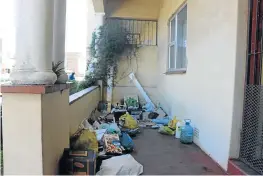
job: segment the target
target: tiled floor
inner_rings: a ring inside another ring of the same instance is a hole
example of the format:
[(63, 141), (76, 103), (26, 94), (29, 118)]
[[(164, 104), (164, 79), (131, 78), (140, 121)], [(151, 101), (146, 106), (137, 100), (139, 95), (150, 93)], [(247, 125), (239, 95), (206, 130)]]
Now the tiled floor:
[(132, 155), (133, 155), (136, 160), (144, 166), (144, 175), (173, 175), (177, 174), (184, 175), (225, 175), (226, 173), (217, 165), (205, 154), (194, 144), (190, 145), (185, 145), (180, 143), (180, 141), (175, 139), (174, 136), (168, 136), (160, 134), (156, 130), (150, 129), (144, 129), (141, 134), (134, 138), (135, 145), (136, 148)]

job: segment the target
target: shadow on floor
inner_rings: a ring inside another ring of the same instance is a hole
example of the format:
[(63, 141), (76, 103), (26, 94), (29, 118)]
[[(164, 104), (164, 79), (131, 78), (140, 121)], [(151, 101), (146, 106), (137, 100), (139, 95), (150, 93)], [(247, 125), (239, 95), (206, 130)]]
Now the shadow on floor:
[(144, 175), (200, 175), (225, 175), (226, 173), (218, 166), (199, 148), (195, 144), (189, 145), (185, 145), (180, 143), (180, 141), (176, 139), (172, 136), (168, 136), (160, 134), (156, 130), (150, 129), (144, 129), (141, 134), (134, 138), (135, 146), (135, 150), (132, 155), (135, 159), (144, 166)]

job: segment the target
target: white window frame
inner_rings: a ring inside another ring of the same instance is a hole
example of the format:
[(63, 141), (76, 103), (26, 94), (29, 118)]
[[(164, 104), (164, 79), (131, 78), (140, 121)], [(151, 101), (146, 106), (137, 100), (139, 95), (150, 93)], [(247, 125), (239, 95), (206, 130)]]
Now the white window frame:
[[(176, 68), (177, 54), (177, 47), (178, 49), (177, 40), (178, 39), (177, 32), (177, 25), (178, 19), (177, 21), (178, 15), (187, 5), (187, 3), (185, 3), (177, 10), (175, 14), (173, 14), (171, 18), (170, 18), (168, 23), (169, 27), (169, 33), (168, 50), (168, 69), (167, 67), (168, 72), (176, 71), (180, 71), (185, 72), (187, 68), (187, 56), (185, 59), (185, 67), (183, 68)], [(175, 58), (175, 68), (171, 68), (170, 65), (171, 61), (170, 54), (171, 54), (170, 49), (173, 45), (175, 50), (174, 52)], [(175, 38), (173, 42), (172, 41), (171, 36), (172, 38), (172, 22), (175, 18)], [(187, 51), (187, 47), (186, 45), (186, 49)], [(187, 40), (185, 41), (187, 42)], [(185, 44), (187, 45), (187, 43)]]

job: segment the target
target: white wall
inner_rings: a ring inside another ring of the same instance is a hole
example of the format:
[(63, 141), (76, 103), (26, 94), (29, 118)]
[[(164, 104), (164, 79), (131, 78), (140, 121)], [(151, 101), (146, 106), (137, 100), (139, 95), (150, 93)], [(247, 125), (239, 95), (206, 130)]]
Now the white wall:
[[(168, 54), (168, 27), (167, 23), (172, 14), (174, 14), (183, 1), (164, 0), (160, 13), (159, 22), (159, 34), (158, 38), (159, 52), (158, 62), (159, 68), (158, 89), (163, 97), (163, 104), (165, 104), (167, 112), (171, 115), (176, 115), (181, 119), (190, 118), (199, 131), (199, 139), (195, 138), (195, 142), (208, 154), (225, 169), (227, 169), (227, 162), (229, 157), (231, 134), (233, 112), (235, 111), (236, 118), (242, 114), (242, 103), (234, 104), (234, 102), (242, 101), (243, 89), (242, 82), (244, 79), (244, 70), (246, 54), (246, 22), (247, 9), (246, 0), (188, 0), (188, 12), (187, 51), (188, 65), (186, 74), (163, 75), (166, 70)], [(238, 91), (235, 95), (234, 100), (234, 90)], [(238, 15), (244, 15), (240, 17), (238, 21)], [(240, 67), (236, 70), (236, 66)]]

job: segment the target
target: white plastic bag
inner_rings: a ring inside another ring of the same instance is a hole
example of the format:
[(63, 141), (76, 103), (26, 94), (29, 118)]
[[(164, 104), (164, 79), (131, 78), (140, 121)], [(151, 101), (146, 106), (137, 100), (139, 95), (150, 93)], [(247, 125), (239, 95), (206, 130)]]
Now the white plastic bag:
[(105, 160), (102, 161), (102, 164), (100, 168), (100, 172), (99, 170), (96, 175), (139, 175), (143, 173), (143, 166), (139, 163), (129, 154), (128, 155), (124, 155), (113, 157), (109, 159)]

